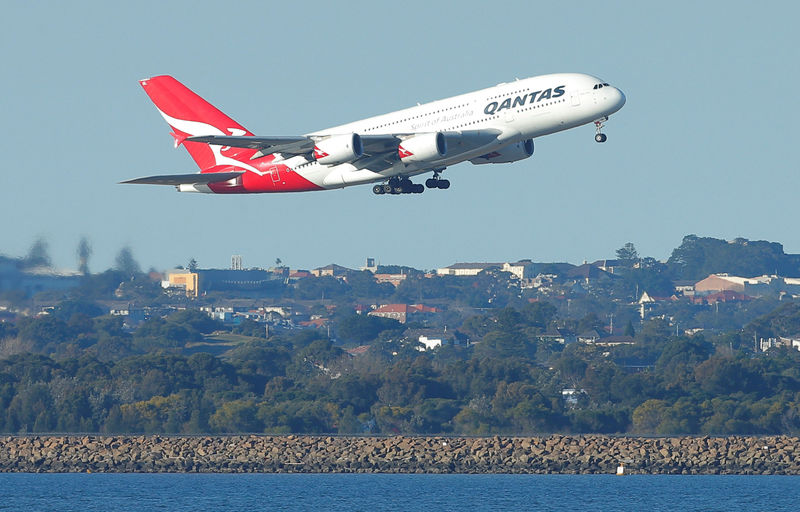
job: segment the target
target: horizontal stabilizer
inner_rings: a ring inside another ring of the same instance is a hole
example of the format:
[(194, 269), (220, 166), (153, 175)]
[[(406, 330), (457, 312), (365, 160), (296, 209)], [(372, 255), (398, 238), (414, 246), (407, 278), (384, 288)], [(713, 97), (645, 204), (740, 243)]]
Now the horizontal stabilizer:
[(124, 181), (119, 183), (126, 184), (147, 184), (166, 185), (199, 184), (207, 184), (227, 181), (236, 178), (244, 173), (244, 171), (233, 171), (231, 172), (205, 173), (183, 174), (151, 176)]

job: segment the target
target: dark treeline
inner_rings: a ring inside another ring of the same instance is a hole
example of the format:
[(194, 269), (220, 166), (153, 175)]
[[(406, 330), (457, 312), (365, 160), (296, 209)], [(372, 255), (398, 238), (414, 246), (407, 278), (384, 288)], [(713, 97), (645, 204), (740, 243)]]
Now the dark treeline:
[[(690, 434), (775, 434), (800, 432), (800, 352), (783, 348), (756, 355), (740, 350), (754, 328), (777, 335), (799, 330), (800, 306), (791, 302), (749, 324), (746, 329), (712, 338), (676, 336), (664, 319), (650, 320), (635, 335), (636, 344), (612, 348), (580, 343), (563, 345), (542, 335), (560, 318), (557, 309), (544, 301), (506, 308), (467, 318), (461, 330), (477, 343), (467, 346), (448, 345), (431, 352), (418, 352), (415, 342), (404, 338), (396, 321), (344, 315), (340, 322), (350, 336), (370, 338), (370, 350), (353, 357), (316, 330), (292, 331), (268, 338), (251, 337), (218, 357), (204, 352), (190, 354), (192, 345), (222, 326), (202, 313), (188, 310), (149, 320), (131, 333), (123, 329), (119, 318), (87, 315), (86, 307), (68, 303), (48, 316), (22, 319), (15, 325), (3, 325), (0, 333), (5, 351), (17, 347), (17, 353), (0, 360), (0, 432), (210, 433), (216, 432), (524, 434), (554, 432)], [(598, 320), (589, 315), (576, 322), (590, 325)]]

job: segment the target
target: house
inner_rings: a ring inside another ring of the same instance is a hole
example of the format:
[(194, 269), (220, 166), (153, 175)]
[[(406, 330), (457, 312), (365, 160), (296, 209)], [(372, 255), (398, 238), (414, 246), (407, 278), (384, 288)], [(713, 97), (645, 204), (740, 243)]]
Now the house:
[(726, 291), (730, 291), (743, 293), (747, 290), (761, 289), (761, 291), (768, 291), (768, 286), (765, 280), (753, 279), (730, 275), (725, 273), (712, 274), (695, 284), (694, 288), (696, 293), (702, 295), (706, 295), (717, 292)]
[(613, 278), (618, 278), (618, 277), (595, 266), (587, 263), (573, 268), (566, 272), (566, 278), (577, 280), (582, 280), (586, 282), (595, 281), (607, 281)]
[(597, 342), (602, 336), (599, 331), (595, 329), (591, 329), (577, 335), (577, 341), (582, 343), (593, 344)]
[(432, 350), (442, 345), (443, 341), (441, 338), (430, 338), (424, 335), (420, 335), (418, 339), (422, 346), (416, 348), (420, 351)]
[(695, 295), (701, 295), (724, 291), (730, 291), (742, 293), (751, 297), (758, 297), (766, 295), (778, 295), (783, 293), (800, 294), (800, 279), (782, 277), (775, 275), (765, 275), (748, 278), (721, 273), (711, 275), (695, 284)]
[(689, 297), (694, 295), (695, 291), (695, 282), (690, 280), (681, 280), (673, 282), (673, 284), (676, 293), (685, 296)]
[(508, 272), (515, 276), (520, 280), (524, 280), (531, 279), (536, 276), (538, 265), (529, 260), (521, 260), (515, 263), (504, 263), (501, 269), (504, 272)]
[(173, 271), (175, 272), (167, 272), (167, 279), (163, 280), (161, 284), (162, 288), (167, 291), (176, 290), (180, 290), (184, 292), (186, 296), (194, 298), (198, 297), (199, 289), (198, 285), (199, 277), (196, 272)]
[(233, 307), (218, 307), (206, 306), (199, 309), (207, 314), (213, 319), (218, 320), (224, 323), (229, 324), (235, 323), (234, 322), (235, 311)]
[(353, 272), (353, 270), (336, 264), (329, 264), (329, 265), (322, 267), (317, 268), (312, 270), (311, 274), (317, 277), (329, 276), (337, 278), (345, 278), (347, 274)]
[(493, 269), (501, 269), (503, 265), (499, 263), (456, 263), (447, 267), (437, 269), (437, 275), (444, 276), (442, 275), (459, 276), (475, 276), (486, 270)]
[(616, 259), (602, 259), (591, 263), (591, 265), (609, 273), (614, 274), (618, 268), (626, 266), (622, 260)]
[(701, 304), (705, 303), (710, 304), (722, 303), (753, 300), (753, 297), (734, 291), (728, 290), (724, 290), (716, 293), (701, 296), (697, 295), (692, 298), (692, 302), (696, 304)]
[(379, 283), (389, 283), (396, 287), (409, 276), (406, 274), (383, 274), (375, 273), (374, 276), (375, 280)]
[(288, 280), (293, 283), (302, 279), (313, 276), (310, 271), (301, 269), (296, 269), (298, 270), (291, 271), (288, 276)]
[(313, 315), (310, 320), (303, 321), (299, 322), (300, 327), (315, 328), (320, 329), (328, 326), (330, 322), (330, 319), (316, 315)]
[(573, 407), (577, 406), (579, 399), (583, 396), (588, 395), (584, 389), (567, 388), (561, 390), (562, 399), (568, 407)]
[(799, 350), (800, 352), (800, 333), (795, 335), (786, 337), (780, 337), (779, 339), (782, 345)]
[(564, 345), (577, 341), (575, 334), (567, 330), (567, 329), (550, 327), (545, 333), (537, 336), (540, 341), (547, 342), (547, 341), (554, 342)]
[(442, 311), (437, 308), (418, 304), (409, 305), (403, 304), (386, 304), (368, 313), (367, 315), (393, 319), (401, 323), (405, 323), (415, 317), (419, 317), (423, 315), (428, 315), (438, 313)]
[(420, 351), (432, 350), (444, 345), (458, 345), (456, 333), (443, 329), (429, 329), (410, 329), (404, 332), (404, 338), (409, 341), (413, 341), (418, 343), (416, 349)]
[(626, 345), (634, 345), (635, 341), (633, 337), (629, 336), (620, 336), (607, 336), (599, 339), (595, 341), (595, 345), (603, 347), (612, 347)]

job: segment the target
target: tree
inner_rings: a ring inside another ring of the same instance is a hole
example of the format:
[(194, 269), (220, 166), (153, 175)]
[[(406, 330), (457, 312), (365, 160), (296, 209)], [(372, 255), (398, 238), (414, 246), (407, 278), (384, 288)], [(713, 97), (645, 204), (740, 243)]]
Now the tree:
[(628, 242), (616, 251), (616, 255), (617, 259), (621, 261), (625, 266), (631, 267), (639, 258), (637, 250), (632, 242)]
[(190, 272), (196, 272), (197, 268), (198, 268), (198, 264), (195, 258), (191, 258), (189, 262), (188, 263), (187, 267)]
[(779, 243), (763, 241), (751, 241), (743, 238), (739, 238), (729, 241), (707, 237), (700, 238), (695, 235), (686, 235), (679, 247), (674, 250), (667, 263), (674, 274), (681, 279), (701, 279), (713, 273), (725, 272), (736, 275), (748, 277), (767, 274), (777, 274), (782, 276), (793, 277), (800, 275), (800, 268), (796, 257), (784, 253), (783, 246)]
[(637, 433), (654, 433), (665, 417), (668, 406), (664, 401), (655, 399), (649, 399), (640, 405), (634, 410), (632, 415), (634, 431)]
[(119, 252), (116, 257), (115, 262), (114, 269), (119, 271), (131, 277), (142, 272), (138, 263), (133, 256), (132, 249), (128, 246), (124, 246)]
[(399, 329), (403, 326), (396, 320), (368, 315), (364, 315), (352, 314), (338, 322), (336, 329), (337, 336), (345, 340), (358, 343), (362, 343), (376, 339), (382, 331), (392, 329)]
[(625, 336), (629, 336), (634, 337), (635, 335), (635, 330), (633, 324), (631, 320), (629, 320), (625, 328), (624, 333)]
[(48, 252), (48, 242), (43, 238), (39, 236), (34, 242), (25, 258), (24, 263), (28, 266), (51, 266), (51, 259)]
[(86, 237), (82, 237), (79, 242), (76, 252), (78, 257), (78, 270), (84, 275), (90, 274), (88, 262), (93, 252), (93, 250), (87, 238)]

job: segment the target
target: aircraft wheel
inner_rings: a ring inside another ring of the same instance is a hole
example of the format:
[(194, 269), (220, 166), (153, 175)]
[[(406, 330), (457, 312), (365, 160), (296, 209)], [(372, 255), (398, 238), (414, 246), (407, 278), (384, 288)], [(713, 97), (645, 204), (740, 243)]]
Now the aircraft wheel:
[(595, 138), (596, 142), (601, 143), (605, 142), (607, 140), (607, 136), (605, 134), (599, 133), (595, 135)]
[(393, 192), (393, 188), (389, 183), (382, 185), (383, 191), (383, 193), (387, 194), (391, 194)]
[(384, 189), (383, 185), (379, 185), (381, 184), (377, 185), (374, 185), (372, 191), (373, 189), (373, 193), (377, 195), (381, 195), (384, 194)]
[(439, 180), (438, 184), (438, 188), (441, 189), (448, 189), (450, 186), (450, 181), (445, 179), (441, 179), (443, 180)]
[(391, 193), (394, 194), (402, 194), (404, 191), (405, 190), (401, 187), (399, 186), (393, 188)]
[(439, 181), (433, 178), (430, 178), (425, 181), (425, 185), (426, 187), (431, 189), (433, 188), (437, 188), (437, 182)]
[(414, 186), (413, 193), (419, 194), (424, 192), (425, 188), (422, 184), (415, 184)]

